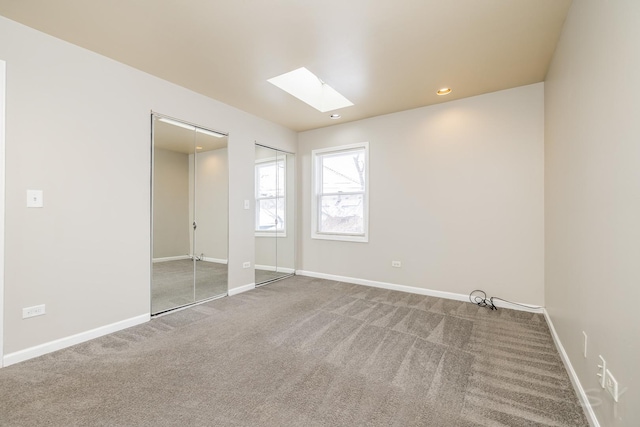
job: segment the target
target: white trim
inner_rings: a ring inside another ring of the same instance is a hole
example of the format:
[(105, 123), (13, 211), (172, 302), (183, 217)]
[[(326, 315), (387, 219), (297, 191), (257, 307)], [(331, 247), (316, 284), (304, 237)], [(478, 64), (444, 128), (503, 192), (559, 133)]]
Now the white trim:
[[(469, 295), (428, 289), (377, 281), (342, 276), (301, 270), (296, 270), (297, 275), (305, 276), (361, 285), (422, 295), (431, 296), (453, 300), (469, 302)], [(508, 304), (500, 301), (495, 301), (495, 305), (498, 307), (530, 312), (543, 313), (543, 308), (526, 307)]]
[[(311, 155), (312, 201), (311, 199), (311, 238), (316, 239), (368, 243), (369, 239), (369, 180), (369, 142), (363, 142), (359, 143), (312, 150)], [(365, 186), (363, 194), (363, 228), (364, 230), (362, 234), (350, 234), (322, 232), (318, 231), (318, 201), (319, 185), (322, 180), (321, 175), (322, 171), (318, 167), (318, 155), (323, 155), (327, 153), (338, 153), (344, 151), (358, 150), (359, 149), (364, 149), (365, 163)]]
[[(153, 263), (165, 262), (172, 261), (180, 260), (193, 259), (193, 257), (189, 255), (180, 255), (182, 256), (165, 257), (157, 258), (153, 258)], [(209, 257), (203, 257), (201, 260), (203, 261), (216, 263), (223, 264), (228, 264), (228, 260)]]
[(153, 263), (164, 262), (180, 260), (190, 259), (190, 255), (180, 255), (182, 256), (163, 257), (157, 258), (153, 258)]
[(6, 62), (0, 59), (0, 368), (3, 368), (4, 350), (4, 271), (5, 247), (5, 155), (5, 120)]
[(254, 282), (250, 284), (230, 289), (228, 291), (228, 296), (232, 296), (255, 289), (256, 286)]
[(253, 267), (257, 270), (268, 271), (285, 273), (290, 274), (296, 273), (294, 268), (288, 268), (272, 266), (264, 265), (256, 265)]
[(100, 327), (46, 343), (5, 355), (3, 358), (4, 366), (8, 366), (17, 363), (49, 353), (69, 347), (87, 341), (137, 325), (144, 323), (150, 320), (150, 314), (146, 313), (135, 317)]
[(255, 233), (255, 237), (261, 237), (280, 238), (286, 238), (287, 236), (286, 232), (284, 231), (256, 231)]
[(571, 380), (575, 391), (578, 395), (581, 404), (584, 409), (585, 414), (591, 427), (600, 427), (600, 426), (592, 406), (580, 381), (562, 344), (547, 310), (543, 308), (543, 313), (552, 336), (554, 342)]
[(202, 261), (215, 263), (224, 264), (228, 264), (228, 260), (224, 259), (213, 258), (209, 257), (204, 257), (203, 256)]

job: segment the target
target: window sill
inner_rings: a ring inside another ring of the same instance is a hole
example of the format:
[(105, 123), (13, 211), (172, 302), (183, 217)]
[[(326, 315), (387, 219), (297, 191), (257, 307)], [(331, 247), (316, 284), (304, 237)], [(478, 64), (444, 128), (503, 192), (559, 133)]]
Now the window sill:
[(330, 234), (316, 233), (312, 233), (311, 239), (342, 241), (364, 243), (368, 243), (368, 235), (348, 235)]
[(255, 237), (276, 237), (280, 238), (287, 237), (287, 235), (286, 231), (282, 232), (255, 232)]

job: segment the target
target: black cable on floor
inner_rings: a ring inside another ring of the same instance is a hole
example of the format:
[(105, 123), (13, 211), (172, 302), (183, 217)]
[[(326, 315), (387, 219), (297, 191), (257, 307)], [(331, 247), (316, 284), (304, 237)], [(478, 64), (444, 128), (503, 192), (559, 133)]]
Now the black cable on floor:
[(481, 307), (487, 307), (492, 310), (498, 310), (494, 303), (494, 299), (502, 301), (506, 303), (523, 307), (531, 309), (541, 309), (542, 307), (538, 306), (534, 306), (517, 303), (497, 297), (493, 297), (487, 298), (486, 293), (482, 290), (475, 290), (470, 293), (469, 298), (470, 302), (474, 303)]
[(488, 299), (486, 293), (481, 290), (475, 290), (470, 293), (469, 298), (470, 302), (474, 303), (481, 307), (487, 307), (492, 310), (497, 310), (497, 307), (493, 303), (492, 299)]

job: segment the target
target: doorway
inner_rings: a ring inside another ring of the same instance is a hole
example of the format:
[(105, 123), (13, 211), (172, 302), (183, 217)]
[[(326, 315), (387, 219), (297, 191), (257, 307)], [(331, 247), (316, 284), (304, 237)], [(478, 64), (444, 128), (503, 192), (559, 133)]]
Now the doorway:
[(228, 164), (227, 156), (228, 134), (208, 129), (155, 113), (152, 118), (152, 259), (151, 314), (156, 315), (182, 307), (226, 295), (228, 288)]

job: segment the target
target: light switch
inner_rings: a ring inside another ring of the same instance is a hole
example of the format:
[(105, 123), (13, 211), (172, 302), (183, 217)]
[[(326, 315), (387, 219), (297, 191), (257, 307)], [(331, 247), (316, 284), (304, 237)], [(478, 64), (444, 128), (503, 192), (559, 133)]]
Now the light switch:
[(43, 207), (43, 191), (41, 190), (27, 190), (27, 207), (32, 208), (39, 208)]
[(244, 209), (246, 210), (250, 209), (250, 201), (248, 200), (244, 200)]

